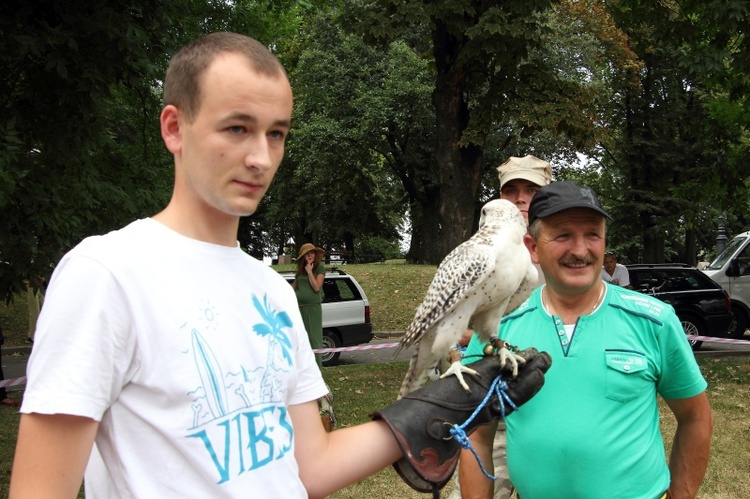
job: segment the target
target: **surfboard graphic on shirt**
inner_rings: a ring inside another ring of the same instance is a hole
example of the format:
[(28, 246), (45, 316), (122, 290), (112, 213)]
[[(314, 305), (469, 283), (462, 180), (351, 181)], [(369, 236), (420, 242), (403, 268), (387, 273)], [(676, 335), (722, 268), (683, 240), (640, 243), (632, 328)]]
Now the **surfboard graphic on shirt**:
[(227, 415), (228, 404), (227, 397), (222, 370), (215, 356), (209, 346), (198, 332), (193, 328), (192, 335), (193, 352), (197, 369), (199, 374), (209, 408), (215, 419)]

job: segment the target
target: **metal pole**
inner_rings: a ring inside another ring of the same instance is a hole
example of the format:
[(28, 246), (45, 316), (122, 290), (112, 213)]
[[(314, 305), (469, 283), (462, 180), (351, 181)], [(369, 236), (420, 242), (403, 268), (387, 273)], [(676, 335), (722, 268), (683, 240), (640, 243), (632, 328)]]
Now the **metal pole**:
[(726, 248), (727, 242), (727, 238), (725, 228), (725, 219), (723, 215), (719, 215), (718, 220), (718, 227), (716, 241), (717, 254), (719, 254)]

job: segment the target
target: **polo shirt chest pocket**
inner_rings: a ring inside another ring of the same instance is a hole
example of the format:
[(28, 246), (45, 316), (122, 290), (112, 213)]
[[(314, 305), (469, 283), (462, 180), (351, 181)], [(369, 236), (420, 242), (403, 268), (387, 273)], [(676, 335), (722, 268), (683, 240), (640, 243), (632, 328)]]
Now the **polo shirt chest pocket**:
[(645, 355), (639, 352), (618, 350), (605, 350), (606, 370), (606, 383), (605, 396), (609, 399), (624, 403), (634, 399), (641, 393), (647, 380), (647, 371), (648, 363)]

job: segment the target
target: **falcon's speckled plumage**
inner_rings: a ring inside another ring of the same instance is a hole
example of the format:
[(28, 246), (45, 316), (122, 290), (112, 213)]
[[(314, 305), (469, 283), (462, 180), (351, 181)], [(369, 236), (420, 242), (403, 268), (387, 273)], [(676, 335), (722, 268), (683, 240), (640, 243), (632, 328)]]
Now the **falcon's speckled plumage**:
[[(399, 393), (400, 398), (425, 384), (429, 371), (439, 359), (447, 356), (449, 351), (467, 328), (473, 329), (486, 341), (497, 334), (501, 318), (519, 306), (530, 294), (537, 282), (537, 271), (523, 242), (527, 227), (523, 216), (514, 204), (506, 200), (492, 200), (483, 206), (478, 231), (468, 240), (457, 247), (441, 262), (421, 304), (398, 348), (416, 345), (407, 373)], [(458, 378), (464, 383), (459, 371)]]

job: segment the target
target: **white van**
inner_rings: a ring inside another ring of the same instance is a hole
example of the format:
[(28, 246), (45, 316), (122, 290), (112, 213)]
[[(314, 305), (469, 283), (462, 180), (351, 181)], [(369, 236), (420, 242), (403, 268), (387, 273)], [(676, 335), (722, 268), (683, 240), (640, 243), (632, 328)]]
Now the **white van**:
[(730, 332), (730, 336), (734, 338), (741, 338), (750, 325), (750, 231), (739, 234), (733, 238), (722, 252), (702, 271), (723, 287), (729, 293), (732, 304), (732, 309), (735, 319), (735, 326)]

